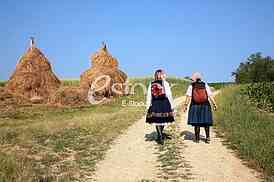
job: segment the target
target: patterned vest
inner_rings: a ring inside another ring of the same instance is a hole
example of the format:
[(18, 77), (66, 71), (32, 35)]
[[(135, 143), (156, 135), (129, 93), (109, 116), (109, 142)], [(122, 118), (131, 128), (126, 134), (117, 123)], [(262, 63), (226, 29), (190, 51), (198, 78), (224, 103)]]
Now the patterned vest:
[(164, 84), (163, 80), (156, 80), (152, 82), (151, 85), (151, 89), (152, 99), (161, 99), (166, 98), (165, 90), (164, 85)]

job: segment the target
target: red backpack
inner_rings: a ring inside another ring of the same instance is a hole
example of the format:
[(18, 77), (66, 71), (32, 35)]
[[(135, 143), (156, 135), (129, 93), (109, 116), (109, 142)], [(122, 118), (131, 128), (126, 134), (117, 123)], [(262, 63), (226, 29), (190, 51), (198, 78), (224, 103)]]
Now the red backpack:
[(195, 103), (200, 104), (204, 103), (208, 101), (208, 97), (205, 84), (204, 82), (197, 82), (192, 84), (192, 98)]

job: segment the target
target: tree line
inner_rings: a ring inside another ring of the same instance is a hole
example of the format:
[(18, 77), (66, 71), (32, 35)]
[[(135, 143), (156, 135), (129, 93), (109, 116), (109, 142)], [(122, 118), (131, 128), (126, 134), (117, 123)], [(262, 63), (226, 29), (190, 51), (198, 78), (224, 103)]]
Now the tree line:
[(237, 68), (235, 72), (232, 72), (232, 76), (234, 76), (236, 84), (237, 83), (251, 83), (266, 82), (270, 82), (274, 81), (274, 60), (269, 56), (264, 57), (260, 52), (259, 52), (249, 56), (244, 62), (240, 63), (239, 67)]

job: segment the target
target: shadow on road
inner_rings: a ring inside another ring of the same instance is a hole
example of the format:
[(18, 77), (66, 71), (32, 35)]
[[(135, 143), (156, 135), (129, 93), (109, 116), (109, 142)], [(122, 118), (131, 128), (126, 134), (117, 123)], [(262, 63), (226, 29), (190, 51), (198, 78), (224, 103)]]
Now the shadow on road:
[[(180, 136), (185, 138), (183, 139), (185, 140), (192, 140), (193, 141), (195, 137), (195, 134), (194, 133), (187, 130), (186, 130), (182, 132), (181, 132)], [(200, 139), (203, 140), (205, 140), (205, 137), (202, 135), (200, 135)]]
[(151, 141), (149, 142), (153, 141), (156, 141), (157, 137), (157, 133), (158, 132), (154, 131), (149, 134), (145, 134), (145, 141)]

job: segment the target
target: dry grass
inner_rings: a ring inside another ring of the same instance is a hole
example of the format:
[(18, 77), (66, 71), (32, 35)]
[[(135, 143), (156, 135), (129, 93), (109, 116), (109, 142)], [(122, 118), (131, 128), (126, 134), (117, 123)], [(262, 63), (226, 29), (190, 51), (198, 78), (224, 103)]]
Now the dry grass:
[[(103, 158), (104, 153), (108, 148), (113, 139), (117, 136), (143, 114), (143, 108), (129, 108), (109, 105), (107, 106), (93, 107), (78, 109), (70, 109), (38, 108), (24, 108), (16, 113), (12, 116), (1, 116), (0, 140), (2, 156), (5, 155), (11, 156), (10, 161), (3, 161), (0, 170), (0, 175), (7, 180), (13, 176), (16, 180), (19, 177), (24, 177), (25, 170), (32, 171), (35, 176), (29, 179), (42, 178), (46, 176), (51, 179), (64, 178), (68, 178), (71, 180), (79, 178), (83, 181), (89, 177), (92, 177), (92, 173), (95, 169), (95, 163)], [(28, 161), (30, 167), (27, 169), (23, 168), (15, 159), (24, 161)], [(6, 165), (16, 166), (17, 171), (12, 171)]]

